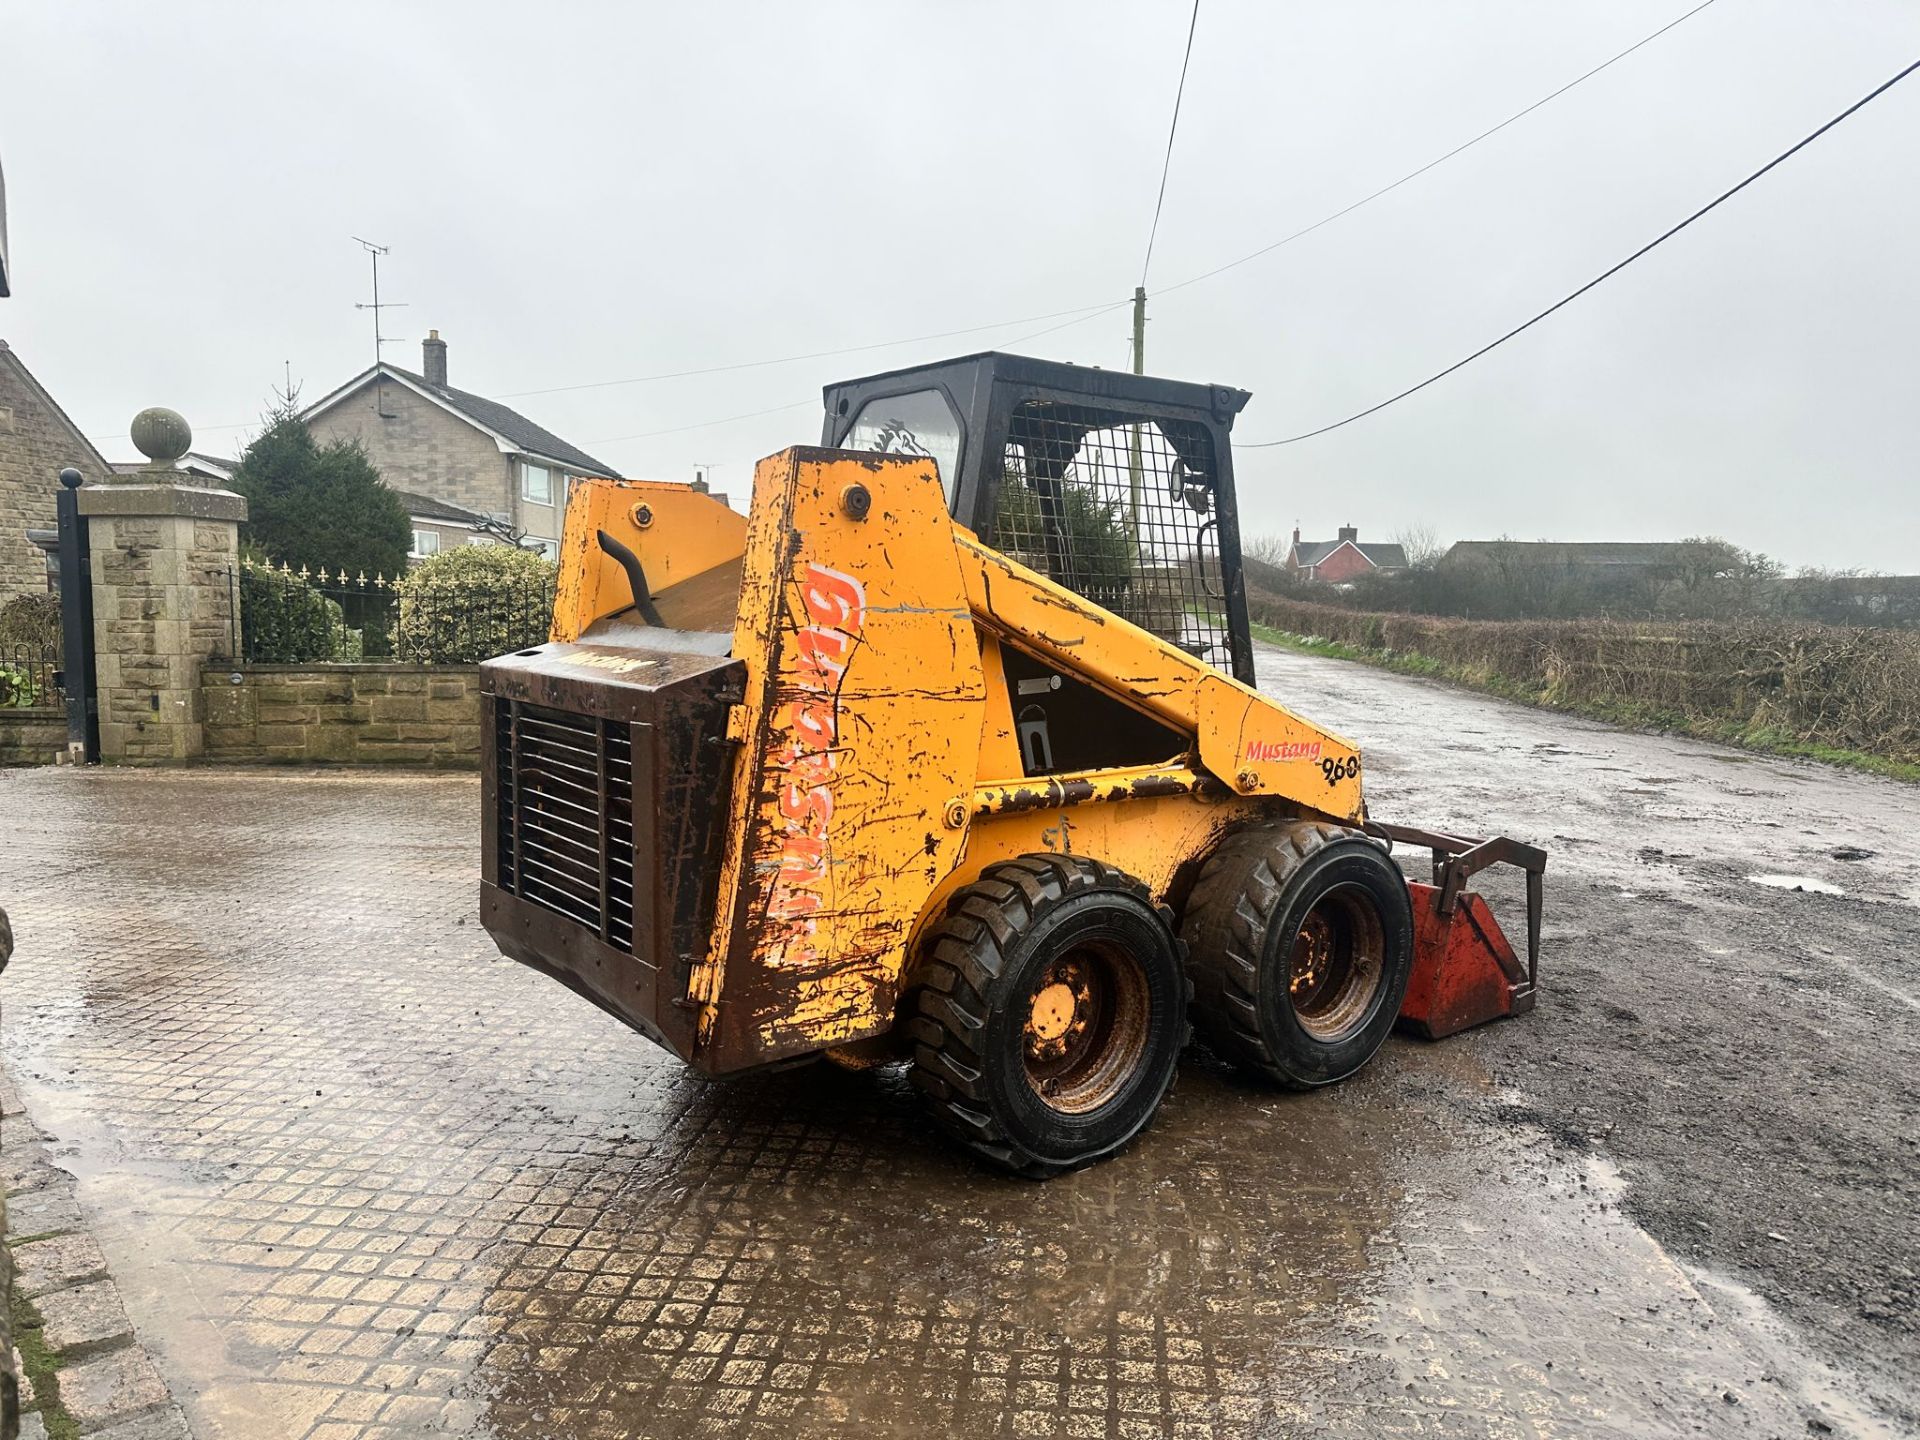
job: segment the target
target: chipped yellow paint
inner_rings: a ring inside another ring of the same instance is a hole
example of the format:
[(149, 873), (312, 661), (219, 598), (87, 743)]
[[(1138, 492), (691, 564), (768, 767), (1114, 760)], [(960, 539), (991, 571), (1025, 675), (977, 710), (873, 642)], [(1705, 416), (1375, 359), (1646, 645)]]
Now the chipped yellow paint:
[[(574, 641), (596, 621), (625, 609), (634, 601), (624, 569), (598, 545), (597, 534), (602, 530), (631, 549), (641, 561), (650, 588), (656, 594), (738, 558), (743, 552), (748, 521), (714, 498), (680, 483), (591, 479), (576, 482), (567, 507), (561, 548), (551, 640)], [(641, 527), (634, 512), (644, 504), (650, 523)]]
[(1028, 854), (1051, 852), (1090, 856), (1114, 865), (1140, 880), (1160, 904), (1181, 895), (1199, 864), (1227, 830), (1273, 812), (1270, 801), (1219, 793), (1211, 798), (1189, 795), (1134, 799), (1112, 804), (1096, 804), (977, 817), (971, 822), (964, 862), (931, 893), (925, 906), (926, 924), (939, 916), (953, 893), (976, 878), (991, 863)]
[[(931, 463), (793, 449), (757, 468), (733, 653), (747, 662), (746, 741), (737, 759), (733, 828), (723, 864), (723, 894), (733, 898), (696, 977), (704, 1042), (726, 1059), (766, 1058), (823, 1048), (887, 1026), (907, 941), (930, 891), (960, 857), (964, 835), (942, 823), (948, 801), (970, 787), (977, 764), (985, 692), (978, 647), (938, 475)], [(873, 492), (872, 512), (855, 519), (843, 497), (856, 484)]]
[(983, 732), (978, 770), (980, 774), (992, 776), (1017, 776), (1021, 774), (1022, 765), (1016, 733), (1012, 698), (1009, 693), (998, 640), (991, 632), (981, 631), (979, 635), (983, 671), (987, 688), (985, 726)]
[[(1139, 878), (1159, 900), (1178, 899), (1219, 836), (1236, 824), (1276, 813), (1363, 817), (1359, 756), (1353, 746), (1171, 645), (993, 551), (949, 518), (936, 471), (927, 460), (795, 448), (760, 463), (743, 544), (741, 599), (731, 651), (747, 668), (746, 699), (729, 718), (728, 737), (739, 741), (715, 923), (708, 953), (695, 959), (690, 994), (699, 1007), (698, 1063), (718, 1072), (857, 1043), (888, 1032), (916, 938), (953, 893), (997, 859), (1050, 850), (1098, 857)], [(1188, 753), (1169, 762), (1069, 775), (1023, 776), (1002, 660), (1007, 642), (1188, 737)], [(871, 493), (870, 511), (846, 502), (854, 485)], [(605, 602), (580, 596), (576, 615)], [(610, 529), (601, 510), (580, 521)]]
[(1364, 817), (1358, 748), (1201, 660), (986, 547), (962, 527), (953, 526), (965, 565), (970, 605), (980, 621), (1059, 668), (1074, 672), (1131, 706), (1197, 738), (1200, 764), (1238, 793), (1278, 796), (1329, 816), (1356, 821)]

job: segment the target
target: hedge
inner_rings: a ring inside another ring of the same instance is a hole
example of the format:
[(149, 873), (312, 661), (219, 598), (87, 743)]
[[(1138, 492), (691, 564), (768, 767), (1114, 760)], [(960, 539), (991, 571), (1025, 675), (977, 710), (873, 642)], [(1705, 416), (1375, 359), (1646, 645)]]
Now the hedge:
[(1920, 632), (1835, 626), (1775, 620), (1628, 622), (1602, 620), (1478, 621), (1355, 611), (1252, 592), (1249, 613), (1257, 623), (1382, 654), (1421, 656), (1441, 664), (1450, 678), (1549, 705), (1622, 713), (1651, 723), (1773, 737), (1797, 746), (1860, 752), (1904, 764), (1920, 764)]

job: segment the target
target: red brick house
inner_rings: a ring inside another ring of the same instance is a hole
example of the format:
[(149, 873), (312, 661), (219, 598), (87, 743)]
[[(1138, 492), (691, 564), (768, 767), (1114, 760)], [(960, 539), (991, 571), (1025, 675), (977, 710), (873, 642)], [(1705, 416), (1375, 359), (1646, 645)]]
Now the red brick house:
[(1285, 566), (1300, 578), (1313, 582), (1335, 584), (1350, 582), (1369, 572), (1407, 569), (1408, 562), (1401, 544), (1359, 543), (1356, 526), (1342, 526), (1333, 541), (1303, 541), (1296, 526)]

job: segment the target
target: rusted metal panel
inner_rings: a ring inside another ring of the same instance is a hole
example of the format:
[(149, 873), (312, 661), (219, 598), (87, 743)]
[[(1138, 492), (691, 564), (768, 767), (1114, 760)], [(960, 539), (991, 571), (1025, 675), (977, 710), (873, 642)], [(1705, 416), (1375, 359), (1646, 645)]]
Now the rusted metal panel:
[(1450, 912), (1442, 912), (1440, 887), (1410, 881), (1415, 923), (1414, 964), (1400, 1014), (1401, 1023), (1428, 1039), (1439, 1039), (1492, 1020), (1530, 1011), (1534, 1003), (1533, 984), (1480, 894), (1464, 892)]
[(481, 916), (484, 925), (502, 953), (556, 979), (684, 1060), (693, 1060), (692, 1047), (677, 1043), (655, 1019), (656, 978), (653, 967), (629, 952), (608, 944), (589, 928), (559, 919), (551, 911), (484, 880), (481, 889)]
[[(1415, 921), (1413, 968), (1400, 1016), (1403, 1025), (1430, 1039), (1439, 1039), (1487, 1021), (1532, 1010), (1537, 982), (1546, 851), (1505, 837), (1477, 840), (1405, 826), (1371, 823), (1364, 828), (1379, 838), (1428, 848), (1432, 861), (1432, 883), (1409, 882)], [(1473, 875), (1495, 864), (1510, 864), (1525, 871), (1527, 900), (1527, 959), (1521, 963), (1482, 896), (1463, 888)]]
[(686, 999), (690, 957), (703, 948), (716, 898), (733, 747), (726, 739), (729, 712), (743, 694), (745, 667), (730, 659), (596, 645), (548, 645), (489, 662), (482, 668), (482, 690), (489, 696), (488, 763), (483, 793), (483, 918), (505, 952), (557, 977), (685, 1058), (695, 1058), (695, 1019)]
[(1028, 780), (981, 787), (974, 792), (971, 810), (976, 816), (1061, 808), (1094, 803), (1201, 793), (1224, 794), (1227, 788), (1205, 773), (1182, 767), (1140, 767), (1130, 769), (1035, 777)]

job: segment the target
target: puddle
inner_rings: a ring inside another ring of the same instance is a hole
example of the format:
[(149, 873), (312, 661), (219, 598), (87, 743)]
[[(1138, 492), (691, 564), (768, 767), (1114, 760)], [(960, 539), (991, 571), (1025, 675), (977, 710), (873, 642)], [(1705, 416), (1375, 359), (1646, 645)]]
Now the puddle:
[(1788, 874), (1756, 874), (1745, 877), (1750, 882), (1774, 888), (1831, 895), (1841, 895), (1846, 894), (1842, 888), (1814, 877)]

